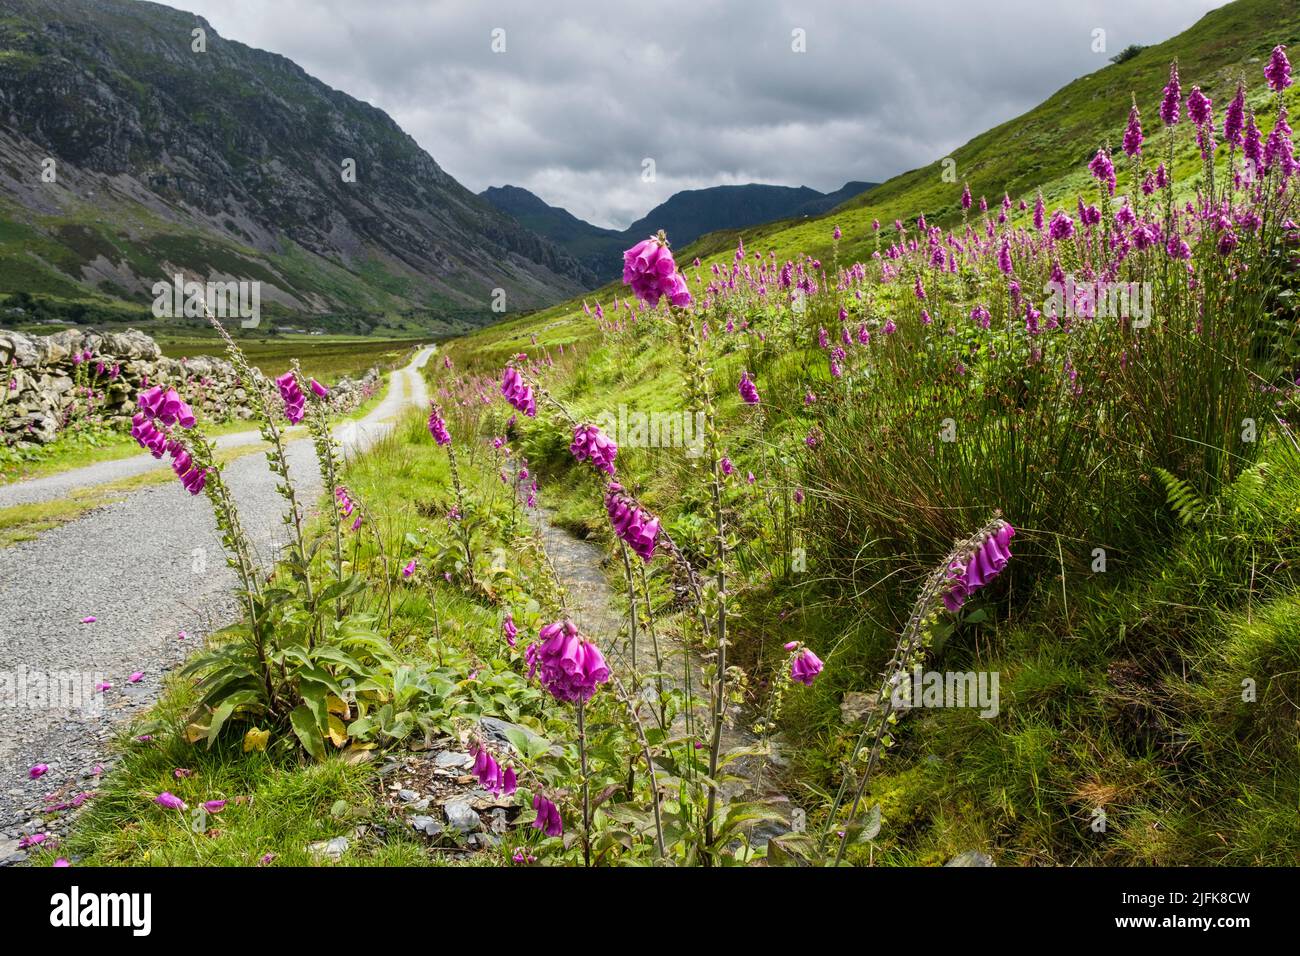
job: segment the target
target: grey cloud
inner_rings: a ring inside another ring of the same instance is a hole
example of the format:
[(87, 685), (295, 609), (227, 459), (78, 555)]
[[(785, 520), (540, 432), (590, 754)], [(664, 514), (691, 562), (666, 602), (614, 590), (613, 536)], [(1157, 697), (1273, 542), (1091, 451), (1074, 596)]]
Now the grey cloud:
[[(744, 3), (731, 0), (663, 0), (656, 4), (581, 0), (563, 3), (379, 0), (179, 0), (177, 4), (205, 16), (224, 37), (284, 54), (327, 83), (388, 111), (447, 171), (473, 190), (505, 183), (520, 185), (594, 223), (622, 227), (679, 189), (752, 181), (835, 189), (850, 179), (879, 180), (932, 161), (978, 133), (1035, 105), (1071, 79), (1098, 68), (1128, 43), (1155, 43), (1181, 31), (1226, 0), (1077, 0), (1069, 5), (1032, 0), (895, 0)], [(654, 157), (659, 175), (652, 184), (640, 180), (642, 158)], [(496, 26), (506, 30), (506, 53), (492, 53), (489, 36)], [(791, 52), (791, 29), (806, 30), (807, 53)], [(1105, 54), (1090, 50), (1095, 28), (1107, 30)]]

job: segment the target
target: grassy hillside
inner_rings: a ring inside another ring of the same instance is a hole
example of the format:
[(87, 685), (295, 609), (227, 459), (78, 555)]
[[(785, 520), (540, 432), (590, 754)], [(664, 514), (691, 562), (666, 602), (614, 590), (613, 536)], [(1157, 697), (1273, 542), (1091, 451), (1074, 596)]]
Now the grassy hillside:
[[(751, 251), (775, 252), (778, 262), (806, 255), (829, 260), (836, 253), (841, 263), (868, 259), (878, 248), (872, 221), (882, 223), (882, 243), (893, 241), (895, 219), (911, 224), (923, 213), (931, 223), (950, 227), (961, 219), (960, 195), (967, 181), (975, 198), (985, 196), (994, 208), (1005, 193), (1031, 204), (1040, 189), (1050, 209), (1070, 206), (1089, 181), (1085, 162), (1107, 142), (1118, 151), (1132, 96), (1136, 97), (1148, 138), (1148, 154), (1163, 157), (1167, 147), (1156, 110), (1171, 62), (1177, 58), (1184, 76), (1184, 95), (1197, 83), (1221, 112), (1241, 76), (1255, 77), (1250, 100), (1256, 107), (1267, 100), (1257, 79), (1269, 52), (1276, 44), (1300, 45), (1300, 6), (1285, 0), (1239, 0), (1211, 12), (1182, 34), (1147, 48), (1126, 62), (1108, 65), (1067, 85), (1038, 107), (979, 136), (950, 153), (957, 170), (956, 182), (943, 181), (943, 156), (924, 167), (895, 177), (820, 217), (712, 233), (674, 252), (679, 263), (702, 259), (703, 274), (715, 263), (729, 267), (739, 241)], [(477, 347), (502, 355), (543, 329), (543, 341), (561, 343), (588, 336), (593, 328), (581, 311), (582, 302), (608, 304), (628, 293), (617, 281), (565, 303), (487, 329), (473, 340)], [(1175, 164), (1179, 189), (1191, 189), (1200, 160), (1194, 143), (1186, 136), (1178, 144)], [(844, 233), (837, 250), (830, 234), (837, 224)], [(1298, 96), (1294, 86), (1286, 95), (1293, 112)], [(1016, 210), (1013, 218), (1022, 222), (1026, 214)], [(696, 271), (684, 270), (690, 280)]]
[[(730, 237), (689, 274), (694, 303), (629, 303), (630, 292), (538, 313), (452, 343), (426, 371), (437, 404), (343, 473), (363, 512), (321, 513), (264, 592), (261, 574), (245, 569), (251, 613), (192, 663), (150, 719), (133, 730), (122, 769), (64, 846), (87, 861), (104, 863), (310, 861), (303, 842), (329, 835), (323, 816), (363, 820), (356, 861), (415, 863), (446, 858), (392, 819), (379, 778), (346, 768), (419, 737), (477, 751), (475, 776), (517, 811), (511, 837), (477, 859), (548, 865), (937, 865), (977, 852), (998, 865), (1294, 865), (1300, 841), (1300, 434), (1300, 319), (1295, 308), (1300, 170), (1276, 141), (1261, 179), (1240, 177), (1241, 152), (1198, 160), (1187, 121), (1168, 139), (1150, 107), (1176, 54), (1186, 95), (1195, 83), (1213, 91), (1221, 120), (1224, 78), (1241, 71), (1265, 137), (1277, 129), (1283, 98), (1266, 92), (1258, 56), (1295, 32), (1292, 7), (1240, 0), (1159, 49), (1116, 67), (1104, 105), (1085, 79), (1058, 94), (1056, 110), (1087, 104), (1088, 118), (1059, 155), (993, 148), (1036, 128), (1025, 118), (968, 147), (973, 189), (1031, 197), (1031, 163), (1043, 174), (1050, 209), (1066, 209), (1053, 227), (956, 211), (961, 185), (895, 181), (868, 204), (813, 223), (759, 233), (734, 260)], [(1140, 163), (1117, 158), (1118, 197), (1085, 164), (1128, 115), (1127, 81), (1140, 81), (1148, 138)], [(168, 785), (193, 804), (217, 793), (256, 793), (197, 841), (150, 797)], [(1068, 277), (1143, 291), (1137, 313), (1074, 293), (1052, 304), (1046, 284)], [(993, 687), (978, 700), (899, 690), (919, 671)], [(864, 222), (897, 208), (919, 241), (881, 249)], [(485, 743), (476, 718), (496, 713), (522, 725), (506, 746)], [(1170, 185), (1136, 193), (1171, 147), (1178, 158)], [(779, 817), (793, 827), (770, 842), (753, 838), (752, 823)], [(648, 433), (633, 415), (675, 415), (680, 430)], [(280, 796), (290, 792), (309, 812), (286, 822)], [(557, 527), (599, 547), (581, 558)], [(209, 495), (219, 516), (230, 509), (214, 477)], [(241, 568), (237, 521), (228, 544)]]

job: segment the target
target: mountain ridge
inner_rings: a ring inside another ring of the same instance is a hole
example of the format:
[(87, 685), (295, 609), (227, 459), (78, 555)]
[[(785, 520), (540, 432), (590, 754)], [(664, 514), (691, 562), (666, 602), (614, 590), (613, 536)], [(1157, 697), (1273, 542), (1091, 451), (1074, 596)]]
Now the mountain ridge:
[[(455, 180), (383, 111), (318, 81), (286, 57), (225, 39), (202, 17), (141, 0), (0, 0), (0, 266), (0, 292), (42, 292), (65, 297), (144, 302), (152, 283), (180, 272), (200, 278), (239, 278), (263, 282), (264, 298), (294, 312), (429, 310), (492, 316), (494, 290), (503, 289), (508, 312), (548, 305), (589, 286), (593, 277), (571, 256), (479, 198)], [(193, 31), (203, 31), (204, 49), (196, 50)], [(40, 175), (52, 167), (54, 182)]]
[(851, 180), (835, 192), (824, 193), (806, 186), (792, 187), (756, 183), (715, 186), (677, 192), (624, 230), (611, 230), (585, 222), (563, 208), (550, 205), (526, 189), (516, 186), (488, 187), (478, 195), (519, 220), (522, 225), (557, 243), (603, 280), (617, 276), (621, 267), (621, 252), (635, 242), (662, 229), (676, 247), (683, 247), (706, 233), (717, 229), (742, 227), (770, 221), (822, 214), (878, 184)]

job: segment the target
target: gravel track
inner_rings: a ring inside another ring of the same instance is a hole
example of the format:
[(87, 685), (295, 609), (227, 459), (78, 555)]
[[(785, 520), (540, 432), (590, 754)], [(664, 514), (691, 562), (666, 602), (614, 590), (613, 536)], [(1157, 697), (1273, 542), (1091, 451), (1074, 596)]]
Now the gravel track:
[[(227, 567), (207, 497), (190, 497), (174, 481), (133, 492), (124, 499), (0, 552), (0, 866), (13, 852), (18, 835), (43, 828), (38, 817), (44, 796), (65, 787), (88, 789), (94, 765), (105, 764), (115, 726), (156, 700), (165, 673), (178, 665), (212, 631), (236, 619), (235, 573)], [(248, 454), (225, 465), (224, 475), (235, 497), (243, 524), (263, 563), (272, 563), (285, 542), (281, 503), (263, 454)], [(393, 373), (387, 396), (367, 417), (338, 425), (334, 432), (347, 452), (362, 450), (391, 427), (391, 419), (409, 404), (428, 404), (427, 390), (420, 370), (435, 350), (423, 349), (408, 366)], [(161, 466), (145, 456), (99, 464), (0, 490), (0, 507), (60, 497), (72, 489), (112, 481)], [(298, 439), (288, 445), (289, 469), (302, 502), (313, 512), (324, 491), (310, 440)], [(52, 706), (31, 691), (42, 683), (37, 675), (70, 671), (91, 696), (91, 706)], [(259, 440), (255, 432), (223, 436), (222, 448)], [(39, 762), (51, 766), (46, 776), (30, 781), (27, 770)], [(103, 680), (112, 684), (95, 706), (93, 687)], [(27, 691), (20, 694), (16, 685), (26, 673)], [(134, 672), (144, 672), (138, 684), (127, 681)]]

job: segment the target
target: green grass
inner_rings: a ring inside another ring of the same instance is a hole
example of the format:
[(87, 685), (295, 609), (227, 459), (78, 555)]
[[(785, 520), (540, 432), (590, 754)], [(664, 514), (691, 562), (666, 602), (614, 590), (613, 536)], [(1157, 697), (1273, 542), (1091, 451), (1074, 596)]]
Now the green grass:
[[(274, 852), (273, 866), (330, 865), (307, 851), (308, 844), (346, 835), (352, 844), (340, 865), (412, 866), (504, 864), (513, 844), (528, 841), (527, 830), (497, 851), (482, 851), (461, 862), (417, 839), (405, 823), (385, 810), (376, 750), (349, 748), (316, 763), (299, 756), (286, 730), (263, 753), (242, 753), (242, 732), (224, 735), (213, 748), (185, 743), (182, 733), (196, 701), (193, 682), (177, 676), (167, 680), (160, 702), (118, 735), (119, 761), (59, 847), (33, 856), (32, 865), (48, 865), (61, 856), (79, 865), (167, 865), (250, 866)], [(430, 566), (418, 581), (403, 584), (396, 570), (412, 556), (407, 533), (436, 534), (446, 525), (448, 458), (429, 443), (424, 414), (415, 410), (365, 455), (352, 461), (342, 477), (365, 516), (367, 532), (347, 537), (348, 563), (376, 576), (386, 555), (388, 574), (397, 579), (384, 634), (410, 664), (443, 667), (462, 678), (448, 720), (472, 720), (476, 713), (489, 713), (544, 729), (537, 719), (541, 693), (516, 675), (522, 648), (504, 659), (495, 604), (444, 581), (439, 568)], [(470, 483), (477, 501), (500, 507), (502, 491), (483, 453), (462, 457), (462, 478)], [(151, 799), (165, 789), (181, 797), (192, 808), (214, 798), (233, 801), (194, 832), (192, 816), (160, 809)], [(510, 577), (539, 573), (516, 545), (509, 556)], [(373, 577), (368, 598), (385, 614), (381, 588)], [(504, 552), (505, 541), (489, 535), (476, 546)], [(193, 770), (193, 775), (178, 780), (175, 769)], [(318, 520), (312, 534), (327, 527)], [(473, 670), (477, 679), (462, 679)]]

